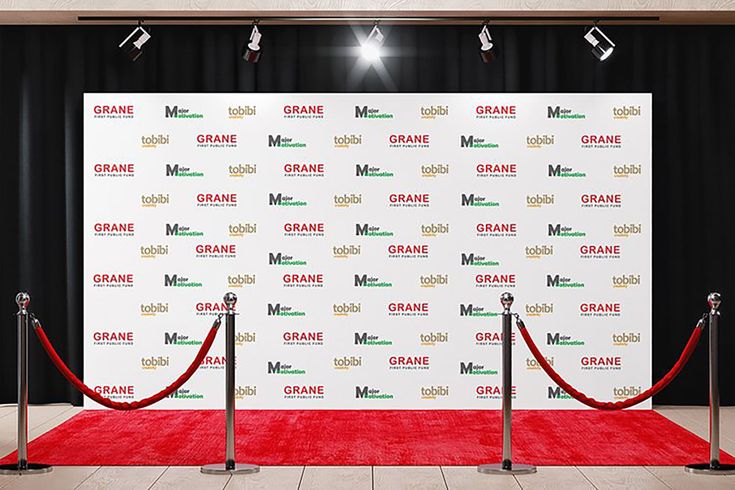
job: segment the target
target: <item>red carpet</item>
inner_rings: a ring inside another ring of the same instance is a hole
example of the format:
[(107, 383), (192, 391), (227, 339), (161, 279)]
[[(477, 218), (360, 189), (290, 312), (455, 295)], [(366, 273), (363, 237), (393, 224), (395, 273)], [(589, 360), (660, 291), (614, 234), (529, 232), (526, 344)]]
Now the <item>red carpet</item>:
[[(237, 452), (239, 461), (267, 465), (470, 465), (501, 461), (501, 419), (499, 411), (383, 411), (348, 410), (332, 411), (306, 410), (302, 411), (237, 411)], [(149, 411), (121, 412), (96, 410), (83, 412), (29, 444), (30, 460), (58, 465), (199, 465), (224, 460), (224, 411)], [(707, 442), (652, 411), (601, 412), (597, 411), (519, 411), (514, 412), (514, 460), (539, 465), (681, 465), (707, 459)], [(735, 459), (723, 453), (723, 462), (735, 463)], [(14, 461), (14, 454), (3, 458), (2, 463)]]

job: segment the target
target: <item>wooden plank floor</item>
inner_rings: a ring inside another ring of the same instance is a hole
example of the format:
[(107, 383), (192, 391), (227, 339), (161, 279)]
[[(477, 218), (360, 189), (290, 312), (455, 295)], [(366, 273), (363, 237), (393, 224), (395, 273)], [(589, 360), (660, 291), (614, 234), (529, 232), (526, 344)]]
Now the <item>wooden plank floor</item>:
[[(264, 467), (259, 474), (229, 477), (202, 475), (197, 467), (157, 467), (55, 467), (52, 473), (36, 476), (0, 476), (0, 489), (58, 490), (71, 489), (157, 489), (296, 490), (338, 489), (355, 490), (402, 490), (561, 489), (566, 490), (589, 489), (697, 489), (735, 489), (735, 476), (697, 477), (687, 474), (678, 467), (540, 467), (537, 474), (514, 477), (481, 475), (472, 467)], [(31, 438), (37, 437), (78, 413), (81, 408), (63, 405), (31, 406), (29, 429)], [(657, 411), (676, 423), (707, 439), (708, 424), (706, 407), (656, 407)], [(16, 409), (12, 406), (0, 406), (0, 455), (10, 452), (15, 448)], [(722, 407), (722, 448), (735, 455), (735, 407)]]

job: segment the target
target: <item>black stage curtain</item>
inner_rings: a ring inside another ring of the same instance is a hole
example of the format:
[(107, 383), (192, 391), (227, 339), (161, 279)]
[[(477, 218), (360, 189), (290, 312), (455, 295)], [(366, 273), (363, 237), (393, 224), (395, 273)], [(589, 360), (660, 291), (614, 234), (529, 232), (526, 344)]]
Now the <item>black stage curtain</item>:
[[(4, 319), (0, 329), (0, 402), (14, 402), (16, 375), (15, 291), (29, 289), (33, 306), (59, 351), (75, 372), (82, 373), (82, 94), (86, 92), (368, 92), (652, 92), (654, 104), (654, 244), (654, 302), (651, 306), (654, 323), (654, 379), (661, 377), (676, 360), (696, 320), (705, 309), (706, 291), (719, 290), (724, 298), (721, 337), (721, 383), (723, 404), (735, 404), (735, 313), (735, 297), (731, 225), (732, 197), (735, 96), (734, 29), (730, 27), (604, 27), (618, 46), (610, 60), (600, 64), (590, 54), (580, 26), (502, 27), (491, 29), (501, 53), (494, 64), (484, 65), (477, 54), (479, 27), (416, 26), (384, 27), (391, 56), (384, 58), (386, 72), (354, 73), (356, 36), (352, 27), (263, 27), (263, 58), (256, 67), (239, 60), (240, 48), (249, 36), (250, 26), (155, 26), (142, 58), (131, 64), (116, 47), (132, 28), (117, 26), (0, 27), (0, 144), (2, 164), (3, 262), (0, 297)], [(705, 404), (707, 400), (707, 342), (703, 342), (684, 372), (655, 402), (671, 404)], [(80, 401), (80, 396), (58, 375), (34, 340), (31, 341), (31, 402)]]

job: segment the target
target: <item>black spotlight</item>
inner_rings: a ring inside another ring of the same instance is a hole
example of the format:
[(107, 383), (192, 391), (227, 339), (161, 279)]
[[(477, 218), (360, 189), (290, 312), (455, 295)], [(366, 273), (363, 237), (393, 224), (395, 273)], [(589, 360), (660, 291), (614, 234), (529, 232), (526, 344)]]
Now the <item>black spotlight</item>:
[(481, 58), (484, 63), (490, 63), (496, 59), (496, 51), (494, 48), (494, 46), (487, 24), (484, 24), (482, 29), (478, 37), (479, 37), (481, 43), (480, 48), (480, 54)]
[(261, 48), (259, 44), (262, 36), (258, 30), (257, 25), (254, 25), (248, 42), (243, 46), (241, 54), (243, 60), (250, 63), (257, 63), (261, 56)]
[(586, 33), (584, 37), (592, 46), (591, 53), (600, 61), (606, 60), (612, 53), (616, 45), (596, 26), (594, 26)]
[(140, 22), (139, 24), (123, 42), (119, 46), (132, 61), (136, 61), (143, 53), (142, 48), (145, 43), (152, 37), (142, 26)]

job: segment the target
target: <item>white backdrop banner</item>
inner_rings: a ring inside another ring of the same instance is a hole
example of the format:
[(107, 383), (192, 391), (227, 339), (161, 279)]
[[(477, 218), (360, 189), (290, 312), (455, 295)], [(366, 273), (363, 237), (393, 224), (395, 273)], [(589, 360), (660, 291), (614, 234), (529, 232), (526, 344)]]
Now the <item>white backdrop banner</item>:
[[(84, 121), (84, 240), (85, 382), (104, 395), (122, 401), (143, 398), (166, 386), (188, 366), (217, 314), (225, 310), (221, 299), (227, 290), (237, 293), (237, 395), (239, 408), (498, 408), (500, 404), (500, 293), (510, 290), (516, 297), (514, 306), (551, 363), (572, 385), (601, 400), (619, 400), (633, 396), (651, 385), (651, 94), (85, 94)], [(518, 335), (514, 347), (515, 408), (583, 408), (545, 376)], [(224, 328), (209, 355), (188, 384), (155, 408), (220, 408), (224, 406)]]

